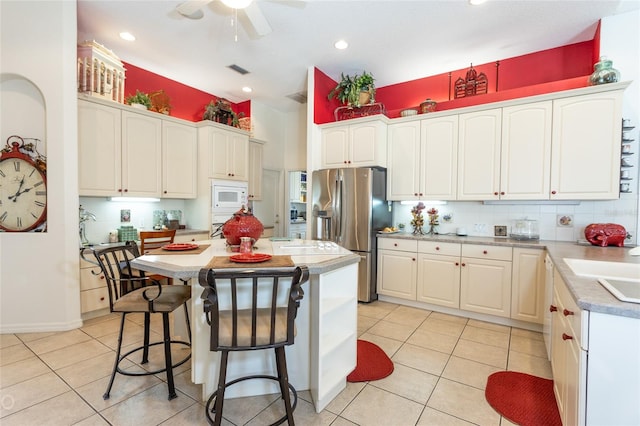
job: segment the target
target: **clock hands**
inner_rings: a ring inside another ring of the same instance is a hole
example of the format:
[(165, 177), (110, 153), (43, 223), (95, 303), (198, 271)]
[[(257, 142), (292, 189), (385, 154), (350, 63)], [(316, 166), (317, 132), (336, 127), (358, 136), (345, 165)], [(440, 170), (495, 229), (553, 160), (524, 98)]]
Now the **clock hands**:
[(25, 180), (25, 176), (24, 174), (21, 180), (17, 191), (13, 196), (9, 196), (8, 199), (13, 201), (16, 202), (19, 195), (20, 195), (27, 192), (34, 188), (26, 188), (23, 190), (21, 190)]

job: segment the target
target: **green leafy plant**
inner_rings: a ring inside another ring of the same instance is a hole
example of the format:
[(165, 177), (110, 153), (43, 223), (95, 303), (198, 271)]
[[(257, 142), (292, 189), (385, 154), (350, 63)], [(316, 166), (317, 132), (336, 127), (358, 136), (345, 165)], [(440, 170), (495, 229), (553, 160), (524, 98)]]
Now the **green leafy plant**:
[(205, 110), (203, 116), (203, 120), (209, 120), (231, 126), (235, 127), (239, 127), (239, 119), (244, 117), (244, 113), (236, 114), (231, 108), (229, 101), (223, 98), (219, 98), (214, 101), (212, 100), (209, 104), (205, 105)]
[[(372, 74), (365, 71), (361, 74), (356, 74), (353, 76), (341, 74), (341, 78), (337, 85), (332, 89), (328, 95), (329, 100), (335, 98), (344, 104), (347, 105), (359, 107), (366, 104), (375, 102), (375, 93), (374, 78)], [(363, 92), (368, 94), (369, 96), (364, 99), (360, 96)]]
[(149, 110), (152, 106), (152, 102), (150, 96), (147, 94), (136, 89), (136, 94), (128, 96), (125, 100), (127, 104), (131, 105), (132, 104), (139, 104), (144, 105)]

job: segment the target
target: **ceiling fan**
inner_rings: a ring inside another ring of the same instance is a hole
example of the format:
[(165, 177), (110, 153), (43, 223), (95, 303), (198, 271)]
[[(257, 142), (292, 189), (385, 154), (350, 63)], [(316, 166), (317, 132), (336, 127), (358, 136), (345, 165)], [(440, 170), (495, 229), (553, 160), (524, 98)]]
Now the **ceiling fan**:
[[(253, 0), (218, 0), (228, 7), (234, 10), (235, 13), (243, 13), (257, 36), (262, 37), (272, 32), (272, 28), (260, 9), (257, 1)], [(216, 0), (187, 0), (176, 7), (177, 12), (186, 17), (192, 19), (199, 19), (204, 16), (203, 9), (206, 5)]]

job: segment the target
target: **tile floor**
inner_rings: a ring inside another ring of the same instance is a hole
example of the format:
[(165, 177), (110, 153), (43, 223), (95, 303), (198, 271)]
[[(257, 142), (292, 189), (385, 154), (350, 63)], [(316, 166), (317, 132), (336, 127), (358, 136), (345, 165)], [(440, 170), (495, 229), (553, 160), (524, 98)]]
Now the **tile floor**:
[[(358, 333), (361, 338), (379, 345), (395, 362), (394, 374), (382, 380), (365, 383), (348, 383), (346, 389), (319, 414), (315, 413), (308, 391), (300, 391), (295, 416), (298, 425), (511, 425), (489, 406), (483, 396), (487, 376), (496, 371), (514, 370), (550, 378), (551, 370), (540, 333), (467, 319), (378, 301), (359, 305)], [(109, 315), (87, 321), (81, 329), (55, 333), (6, 334), (0, 336), (0, 422), (2, 426), (49, 425), (206, 425), (203, 404), (199, 402), (200, 388), (190, 382), (189, 362), (175, 372), (178, 398), (168, 402), (164, 374), (144, 377), (117, 376), (109, 401), (102, 400), (112, 365), (119, 324), (119, 316)], [(283, 410), (277, 394), (229, 400), (225, 402), (224, 425), (264, 425), (279, 417)], [(128, 320), (125, 345), (141, 335), (142, 316)], [(161, 328), (159, 318), (153, 321), (154, 331), (160, 336)]]

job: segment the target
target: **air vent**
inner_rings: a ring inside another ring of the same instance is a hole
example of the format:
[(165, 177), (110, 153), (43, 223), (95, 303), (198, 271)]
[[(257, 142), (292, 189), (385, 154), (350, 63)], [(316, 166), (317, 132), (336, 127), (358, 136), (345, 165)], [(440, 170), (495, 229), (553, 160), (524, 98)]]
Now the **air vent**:
[(306, 104), (307, 102), (307, 93), (305, 92), (300, 92), (285, 96), (301, 104)]
[(242, 75), (248, 74), (249, 72), (249, 71), (235, 64), (232, 64), (227, 67), (237, 72)]

